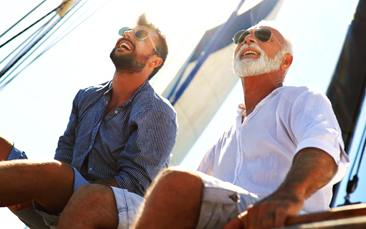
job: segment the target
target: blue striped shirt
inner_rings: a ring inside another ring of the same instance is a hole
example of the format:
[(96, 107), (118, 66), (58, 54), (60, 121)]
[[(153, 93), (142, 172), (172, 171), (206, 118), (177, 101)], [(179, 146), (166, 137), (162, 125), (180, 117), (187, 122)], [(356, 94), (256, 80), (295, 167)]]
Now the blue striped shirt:
[(176, 113), (168, 101), (155, 93), (148, 80), (136, 91), (129, 101), (105, 115), (111, 95), (112, 85), (110, 81), (103, 84), (80, 90), (75, 97), (68, 125), (64, 134), (59, 139), (58, 146), (56, 150), (55, 159), (69, 162), (73, 166), (89, 181), (110, 178), (114, 177), (119, 187), (143, 196), (153, 180), (160, 170), (169, 163), (169, 157), (175, 143), (178, 129), (176, 118)]

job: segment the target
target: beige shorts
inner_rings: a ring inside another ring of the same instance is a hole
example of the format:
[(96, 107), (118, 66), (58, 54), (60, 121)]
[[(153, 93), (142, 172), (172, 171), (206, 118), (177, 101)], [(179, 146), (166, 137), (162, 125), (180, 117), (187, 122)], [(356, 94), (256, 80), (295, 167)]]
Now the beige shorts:
[(142, 202), (143, 202), (144, 198), (134, 193), (129, 192), (125, 189), (115, 188), (117, 187), (111, 187), (114, 193), (114, 195), (116, 199), (117, 206), (119, 219), (118, 229), (126, 229), (131, 228), (137, 217), (139, 213), (139, 207)]
[(201, 210), (198, 223), (196, 228), (200, 229), (203, 228), (221, 228), (232, 219), (236, 217), (241, 213), (245, 211), (249, 206), (260, 200), (258, 196), (228, 182), (222, 181), (214, 177), (204, 174), (200, 172), (197, 172), (201, 178), (203, 182), (204, 186), (202, 200)]

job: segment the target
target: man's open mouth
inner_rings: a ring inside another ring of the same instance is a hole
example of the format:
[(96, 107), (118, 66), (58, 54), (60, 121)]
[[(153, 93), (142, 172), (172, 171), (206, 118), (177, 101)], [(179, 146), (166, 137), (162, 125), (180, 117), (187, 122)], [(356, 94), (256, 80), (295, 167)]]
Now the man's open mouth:
[(244, 56), (247, 55), (258, 55), (260, 54), (254, 51), (250, 50), (248, 52), (247, 50), (244, 54)]

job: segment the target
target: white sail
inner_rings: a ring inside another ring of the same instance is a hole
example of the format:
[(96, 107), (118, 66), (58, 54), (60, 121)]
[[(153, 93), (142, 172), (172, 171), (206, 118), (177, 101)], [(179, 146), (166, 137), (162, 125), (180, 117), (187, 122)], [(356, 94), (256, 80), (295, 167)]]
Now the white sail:
[[(187, 65), (181, 80), (177, 83), (177, 76), (182, 64), (182, 60), (188, 59), (190, 54), (194, 51), (196, 47), (192, 47), (192, 41), (189, 41), (187, 47), (183, 45), (180, 52), (170, 61), (153, 85), (157, 92), (170, 99), (173, 103), (178, 115), (179, 130), (176, 144), (173, 150), (172, 155), (171, 165), (176, 165), (180, 163), (206, 127), (216, 112), (239, 79), (232, 71), (231, 57), (235, 46), (230, 41), (230, 44), (218, 49), (209, 55), (197, 72), (178, 100), (173, 96), (169, 97), (173, 89), (173, 85), (180, 87), (197, 64), (197, 60), (192, 61)], [(272, 1), (255, 1), (245, 1), (238, 11), (238, 19), (232, 23), (239, 24), (240, 29), (246, 29), (244, 25), (251, 25), (263, 19), (269, 20), (273, 20), (277, 14), (283, 0), (277, 1), (274, 5)], [(244, 22), (240, 21), (239, 16), (246, 14), (254, 17), (254, 21), (250, 22)], [(196, 45), (198, 42), (198, 36), (204, 37), (202, 33), (193, 33), (194, 37), (189, 37), (190, 40), (197, 40)], [(205, 19), (208, 21), (215, 16), (209, 13)], [(220, 25), (224, 22), (219, 23), (206, 29), (209, 30)], [(205, 21), (198, 26), (198, 30), (201, 31)], [(229, 17), (232, 11), (225, 12)], [(212, 41), (216, 43), (221, 41)], [(229, 32), (227, 30), (222, 32)], [(236, 27), (231, 25), (230, 27)]]

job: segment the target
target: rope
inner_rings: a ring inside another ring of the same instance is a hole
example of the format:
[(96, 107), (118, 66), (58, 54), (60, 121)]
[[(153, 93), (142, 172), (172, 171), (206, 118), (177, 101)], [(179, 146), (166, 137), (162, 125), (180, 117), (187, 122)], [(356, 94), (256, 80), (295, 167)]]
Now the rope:
[[(2, 84), (5, 80), (7, 78), (27, 59), (43, 44), (68, 20), (80, 9), (85, 5), (88, 0), (82, 4), (78, 9), (71, 14), (69, 18), (68, 18), (51, 34), (35, 49), (14, 69), (5, 77), (0, 82), (0, 91), (6, 86), (17, 76), (23, 71), (31, 64), (46, 52), (60, 41), (66, 36), (78, 27), (97, 12), (108, 3), (112, 0), (108, 0), (91, 14), (79, 23), (58, 40), (52, 43), (48, 46), (36, 57), (9, 80), (6, 83)], [(82, 15), (80, 15), (78, 19), (90, 9), (92, 7), (89, 7), (89, 9), (85, 11)], [(73, 6), (73, 8), (78, 4), (81, 2), (79, 1), (78, 3)], [(67, 13), (67, 14), (72, 11), (70, 9)]]
[(48, 16), (59, 8), (61, 6), (58, 6), (58, 7), (52, 10), (44, 16), (35, 22), (19, 33), (11, 38), (7, 41), (1, 45), (0, 44), (0, 48), (1, 48), (17, 37), (32, 27), (40, 21), (44, 19), (44, 18)]

